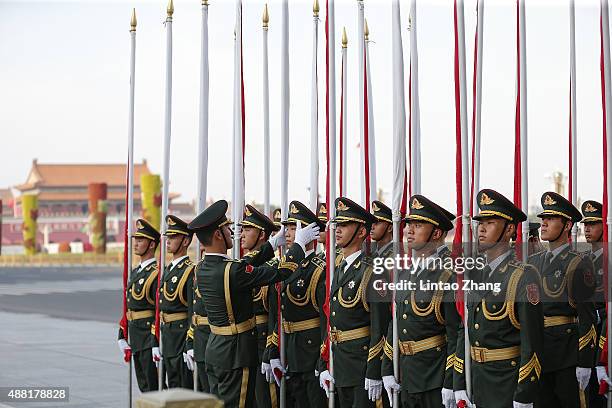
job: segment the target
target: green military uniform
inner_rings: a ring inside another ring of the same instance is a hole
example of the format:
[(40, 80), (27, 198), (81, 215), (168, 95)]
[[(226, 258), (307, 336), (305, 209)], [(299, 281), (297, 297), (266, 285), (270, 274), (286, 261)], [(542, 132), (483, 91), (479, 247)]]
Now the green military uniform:
[[(509, 247), (508, 252), (490, 260), (484, 268), (469, 270), (468, 279), (474, 283), (484, 283), (490, 286), (474, 288), (466, 293), (467, 316), (471, 356), (464, 356), (464, 327), (459, 330), (454, 368), (455, 372), (454, 384), (455, 390), (465, 390), (464, 364), (465, 358), (471, 358), (472, 401), (478, 408), (509, 408), (513, 406), (513, 401), (521, 403), (535, 403), (538, 397), (541, 372), (543, 319), (539, 276), (534, 268), (515, 259), (513, 252)], [(486, 189), (479, 192), (477, 197), (480, 213), (473, 219), (502, 218), (508, 223), (516, 224), (526, 220), (526, 215), (502, 195), (492, 190)]]
[[(376, 405), (369, 401), (367, 392), (364, 388), (365, 379), (381, 381), (381, 358), (389, 317), (388, 303), (373, 302), (367, 297), (371, 295), (370, 282), (373, 271), (372, 259), (360, 251), (342, 260), (334, 274), (330, 294), (330, 328), (329, 339), (331, 344), (333, 360), (333, 373), (339, 407), (363, 407)], [(363, 224), (368, 231), (377, 219), (360, 206), (347, 198), (341, 197), (336, 200), (336, 223), (348, 223), (352, 222)], [(370, 318), (375, 313), (377, 318)], [(382, 404), (382, 398), (377, 402)], [(323, 368), (322, 361), (319, 368)]]
[[(457, 335), (461, 320), (456, 308), (453, 290), (445, 290), (441, 288), (430, 289), (420, 284), (440, 283), (451, 284), (456, 281), (454, 271), (444, 269), (441, 262), (431, 262), (414, 273), (410, 270), (400, 270), (399, 281), (408, 280), (413, 286), (411, 291), (396, 291), (396, 303), (400, 361), (401, 402), (403, 407), (438, 408), (442, 406), (441, 388), (453, 390), (453, 369), (456, 355)], [(454, 216), (423, 196), (416, 195), (410, 198), (410, 213), (405, 221), (428, 222), (445, 232), (453, 228), (452, 220)], [(383, 376), (393, 376), (393, 325), (390, 324), (385, 344), (382, 371)], [(445, 259), (449, 256), (446, 246), (441, 246), (428, 260)]]
[[(256, 320), (256, 324), (258, 360), (258, 367), (260, 367), (264, 356), (269, 331), (268, 330), (269, 293), (271, 285), (265, 285), (253, 289), (253, 309)], [(264, 374), (257, 370), (256, 379), (255, 396), (258, 407), (277, 407), (279, 403), (278, 395), (276, 385), (267, 382)], [(245, 207), (243, 220), (241, 224), (244, 227), (252, 227), (265, 232), (267, 236), (280, 229), (280, 223), (278, 225), (251, 205), (246, 205)], [(260, 263), (254, 263), (254, 261), (262, 262), (259, 255), (260, 250), (249, 250), (250, 252), (245, 255), (245, 261), (253, 266), (260, 266)], [(271, 267), (276, 267), (277, 265), (268, 260), (266, 264)], [(280, 221), (280, 210), (278, 210), (278, 217)]]
[[(193, 290), (193, 275), (194, 265), (189, 259), (187, 255), (175, 260), (166, 266), (166, 270), (162, 277), (159, 297), (160, 321), (160, 331), (162, 342), (163, 367), (167, 380), (169, 388), (183, 387), (191, 389), (193, 385), (193, 377), (191, 372), (185, 364), (183, 356), (187, 334), (189, 328), (188, 311), (190, 295)], [(192, 234), (187, 227), (187, 223), (173, 215), (167, 215), (166, 220), (167, 226), (165, 235), (170, 236), (179, 235), (187, 237), (191, 240)]]
[[(594, 297), (596, 317), (597, 344), (595, 356), (594, 365), (599, 365), (600, 355), (605, 343), (607, 326), (605, 324), (606, 318), (605, 283), (603, 267), (603, 247), (595, 251), (590, 251), (586, 255), (590, 257), (594, 266), (596, 287)], [(603, 223), (603, 208), (602, 204), (596, 201), (589, 200), (583, 203), (581, 209), (583, 215), (582, 224), (590, 224)], [(589, 408), (601, 408), (605, 407), (607, 401), (605, 397), (599, 394), (599, 386), (594, 369), (589, 384)], [(603, 242), (603, 229), (602, 236), (597, 241)]]
[[(257, 336), (255, 330), (255, 316), (253, 311), (252, 292), (254, 288), (280, 281), (289, 277), (297, 268), (304, 257), (303, 249), (297, 244), (287, 254), (286, 259), (280, 262), (277, 268), (266, 266), (255, 267), (242, 260), (238, 261), (227, 258), (224, 254), (207, 254), (196, 270), (198, 286), (207, 315), (211, 332), (205, 352), (206, 366), (211, 392), (224, 401), (226, 407), (255, 406), (255, 380), (258, 369)], [(226, 217), (227, 201), (218, 201), (210, 206), (190, 223), (189, 228), (198, 234), (223, 227), (230, 222)], [(274, 256), (271, 244), (267, 243), (260, 248), (260, 259), (269, 260)]]
[[(536, 267), (540, 274), (542, 293), (544, 320), (544, 347), (541, 361), (543, 373), (541, 382), (542, 390), (540, 401), (542, 407), (579, 407), (584, 396), (579, 390), (576, 375), (576, 367), (590, 368), (594, 366), (596, 340), (595, 313), (592, 297), (595, 287), (593, 264), (589, 257), (574, 251), (566, 244), (553, 251), (543, 251), (529, 257), (528, 263)], [(543, 212), (538, 217), (560, 217), (566, 222), (579, 222), (582, 218), (580, 212), (565, 198), (553, 192), (546, 192), (542, 197)]]
[[(326, 398), (315, 375), (321, 345), (324, 340), (327, 324), (327, 320), (323, 310), (326, 293), (325, 263), (311, 250), (294, 274), (280, 285), (281, 305), (283, 320), (282, 329), (285, 334), (286, 385), (292, 405), (299, 407), (322, 407), (327, 405)], [(290, 205), (289, 218), (283, 223), (307, 225), (314, 222), (324, 231), (325, 224), (303, 204), (294, 200)], [(269, 359), (280, 359), (277, 340), (279, 331), (277, 323), (269, 347)], [(278, 322), (277, 311), (270, 309), (270, 319)], [(272, 297), (277, 297), (278, 291), (273, 287), (274, 293)]]
[[(158, 268), (156, 259), (152, 258), (143, 262), (137, 267), (132, 270), (128, 283), (126, 296), (127, 300), (127, 306), (128, 334), (127, 339), (123, 330), (119, 329), (118, 338), (128, 340), (131, 348), (137, 382), (141, 392), (154, 391), (158, 390), (158, 381), (157, 370), (152, 358), (152, 348), (158, 345), (154, 335), (155, 309), (155, 302), (158, 283)], [(143, 219), (138, 219), (136, 225), (137, 229), (132, 237), (140, 237), (159, 242), (160, 234), (153, 226)]]
[[(190, 293), (189, 302), (188, 318), (190, 323), (190, 327), (187, 334), (185, 348), (187, 350), (193, 350), (194, 356), (194, 360), (197, 366), (197, 389), (206, 392), (210, 392), (210, 388), (206, 371), (206, 361), (205, 357), (206, 347), (210, 333), (210, 328), (208, 323), (208, 319), (200, 291), (198, 290), (197, 275), (194, 271), (192, 283), (193, 287)], [(201, 260), (194, 270), (198, 270), (202, 262)]]

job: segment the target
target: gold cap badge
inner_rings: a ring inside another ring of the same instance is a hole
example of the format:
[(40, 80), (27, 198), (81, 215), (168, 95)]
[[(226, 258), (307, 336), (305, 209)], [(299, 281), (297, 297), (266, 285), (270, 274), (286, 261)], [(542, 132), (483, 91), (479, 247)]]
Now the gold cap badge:
[(138, 222), (137, 220), (137, 228), (139, 229), (143, 229), (144, 227), (145, 226), (141, 223), (140, 219)]
[(175, 226), (176, 224), (176, 223), (171, 217), (167, 217), (167, 224), (171, 226)]
[(584, 210), (586, 212), (596, 212), (597, 210), (591, 203), (587, 203)]
[(495, 200), (490, 198), (486, 193), (482, 193), (480, 201), (480, 205), (490, 205), (494, 203), (495, 201)]
[(378, 206), (374, 201), (372, 204), (372, 210), (375, 211), (380, 211), (380, 207), (378, 207)]
[(327, 214), (327, 208), (325, 206), (321, 206), (319, 212), (322, 214)]
[(337, 205), (337, 211), (345, 211), (349, 210), (349, 208), (344, 202), (340, 201), (339, 201)]
[(543, 204), (548, 206), (553, 205), (555, 205), (557, 203), (550, 195), (546, 195), (545, 199), (543, 203)]
[(246, 215), (247, 217), (252, 215), (252, 213), (248, 207), (245, 207), (244, 213), (245, 217)]
[(294, 214), (298, 214), (299, 212), (298, 208), (294, 205), (296, 204), (292, 204), (290, 208), (290, 213)]
[(411, 208), (413, 209), (417, 209), (418, 210), (424, 208), (424, 206), (417, 200), (419, 199), (414, 198), (411, 204)]

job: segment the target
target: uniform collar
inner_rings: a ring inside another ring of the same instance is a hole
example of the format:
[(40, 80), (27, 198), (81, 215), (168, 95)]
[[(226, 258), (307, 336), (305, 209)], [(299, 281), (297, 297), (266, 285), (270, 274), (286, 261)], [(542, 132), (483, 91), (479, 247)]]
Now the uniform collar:
[(229, 259), (230, 258), (226, 255), (228, 254), (216, 253), (205, 253), (204, 256), (216, 256), (221, 257), (227, 259)]
[(361, 254), (361, 252), (363, 251), (359, 250), (345, 258), (346, 265), (345, 270), (347, 270)]
[(488, 263), (489, 266), (491, 270), (489, 273), (489, 275), (498, 268), (505, 259), (512, 254), (513, 250), (508, 250), (508, 251), (499, 256)]
[(393, 244), (393, 240), (390, 241), (381, 247), (377, 249), (377, 254), (379, 255), (383, 253), (385, 251)]
[(157, 258), (153, 257), (141, 262), (139, 266), (139, 270), (143, 270), (144, 269), (157, 260), (155, 259)]
[(553, 260), (562, 252), (568, 247), (569, 247), (569, 243), (567, 243), (560, 246), (554, 250), (552, 251), (548, 251), (546, 252), (553, 254), (550, 260), (551, 264)]
[(170, 270), (171, 270), (179, 263), (185, 259), (188, 258), (188, 255), (185, 255), (181, 257), (176, 259), (172, 260), (170, 266)]
[(604, 247), (601, 247), (600, 249), (592, 253), (593, 260), (595, 260), (602, 256)]

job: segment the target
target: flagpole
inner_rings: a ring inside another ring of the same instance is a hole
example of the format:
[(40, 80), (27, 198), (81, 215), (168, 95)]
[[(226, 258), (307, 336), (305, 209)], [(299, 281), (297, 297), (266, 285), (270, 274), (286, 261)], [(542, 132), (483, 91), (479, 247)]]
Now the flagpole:
[(232, 216), (234, 221), (233, 254), (233, 258), (240, 258), (241, 254), (240, 247), (240, 224), (242, 220), (244, 203), (244, 125), (243, 121), (244, 109), (242, 75), (242, 4), (241, 0), (236, 0), (235, 46), (234, 53), (234, 120), (233, 155), (233, 174), (234, 178), (233, 187)]
[(319, 196), (318, 179), (319, 164), (318, 155), (318, 72), (317, 74), (318, 65), (317, 57), (318, 43), (319, 1), (315, 0), (313, 7), (313, 33), (312, 66), (311, 106), (311, 153), (310, 164), (311, 168), (310, 177), (310, 209), (316, 213), (317, 209)]
[[(336, 105), (335, 64), (335, 7), (334, 0), (326, 0), (326, 92), (326, 98), (327, 114), (326, 118), (327, 154), (327, 204), (329, 219), (326, 243), (327, 247), (326, 260), (327, 273), (326, 292), (327, 312), (329, 312), (330, 293), (335, 271), (335, 262), (336, 244), (335, 229), (336, 225), (334, 221), (336, 214), (335, 202), (336, 196)], [(328, 368), (332, 378), (334, 375), (333, 348), (329, 340), (329, 317), (328, 315), (327, 340), (326, 344), (328, 352)], [(333, 383), (330, 383), (330, 397), (328, 401), (329, 408), (334, 408), (335, 402), (335, 388)]]
[(369, 29), (366, 18), (365, 23), (365, 55), (366, 83), (368, 130), (368, 168), (369, 172), (368, 176), (369, 180), (369, 193), (370, 193), (366, 207), (369, 209), (371, 202), (377, 199), (377, 186), (376, 163), (375, 136), (373, 103), (373, 97), (371, 75), (369, 52)]
[[(127, 306), (126, 299), (128, 283), (129, 282), (132, 262), (132, 249), (133, 219), (133, 197), (134, 193), (133, 182), (134, 132), (135, 92), (135, 61), (136, 33), (137, 21), (135, 7), (132, 12), (130, 27), (130, 80), (129, 103), (128, 126), (128, 151), (127, 174), (127, 183), (126, 230), (124, 247), (126, 252), (125, 258), (127, 261), (124, 267), (124, 289), (123, 293), (124, 301), (124, 314), (123, 318), (126, 318)], [(132, 359), (130, 358), (128, 365), (128, 407), (132, 408)], [(124, 337), (129, 340), (127, 329)]]
[[(527, 83), (526, 60), (526, 27), (525, 0), (519, 0), (519, 31), (520, 35), (519, 39), (520, 63), (519, 67), (520, 85), (520, 123), (521, 155), (521, 208), (527, 215), (528, 211), (528, 148), (527, 105)], [(529, 230), (529, 224), (528, 220), (523, 223), (522, 231), (523, 261), (526, 261), (528, 255), (526, 250), (527, 246)]]
[[(612, 236), (612, 200), (610, 199), (612, 194), (612, 144), (610, 141), (610, 135), (612, 135), (612, 110), (609, 105), (612, 100), (610, 62), (610, 40), (608, 0), (601, 0), (600, 4), (601, 22), (601, 34), (602, 62), (602, 88), (604, 107), (603, 113), (605, 122), (604, 135), (604, 142), (607, 150), (604, 152), (606, 173), (606, 180), (605, 189), (608, 197), (604, 197), (607, 203), (606, 212), (607, 234), (607, 242), (604, 243), (607, 247), (607, 279), (608, 286), (607, 309), (609, 314), (612, 309), (612, 299), (609, 286), (612, 281), (612, 256), (610, 256), (610, 239)], [(608, 316), (607, 323), (607, 368), (609, 374), (612, 367), (612, 343), (609, 336), (612, 335), (612, 320)], [(608, 395), (607, 407), (612, 408), (612, 399), (609, 390)]]
[(268, 35), (269, 17), (268, 6), (266, 2), (264, 9), (262, 20), (263, 26), (262, 34), (263, 38), (263, 111), (264, 133), (264, 212), (267, 216), (271, 216), (270, 201), (270, 126), (269, 103), (269, 81), (268, 58)]
[[(469, 179), (470, 181), (468, 146), (467, 107), (466, 63), (465, 44), (464, 0), (455, 0), (455, 57), (455, 100), (456, 118), (458, 134), (456, 135), (458, 152), (457, 157), (460, 161), (457, 171), (458, 197), (458, 225), (461, 229), (461, 242), (454, 241), (457, 245), (461, 245), (463, 257), (470, 253), (470, 207), (471, 201)], [(464, 366), (466, 381), (466, 391), (470, 399), (472, 394), (470, 348), (467, 307), (464, 299), (464, 348)]]
[[(569, 131), (570, 143), (570, 177), (569, 184), (570, 188), (569, 195), (569, 200), (577, 207), (577, 137), (576, 94), (576, 51), (575, 28), (575, 0), (570, 0), (569, 21), (570, 19), (570, 113), (570, 127)], [(577, 249), (578, 224), (574, 223), (572, 230), (572, 245)]]
[[(393, 85), (393, 152), (394, 156), (393, 165), (393, 199), (392, 203), (393, 211), (392, 215), (393, 227), (393, 243), (394, 257), (398, 257), (401, 253), (401, 235), (402, 207), (406, 199), (406, 113), (405, 106), (403, 49), (401, 31), (401, 17), (399, 0), (392, 0), (392, 38), (393, 58), (392, 63)], [(397, 310), (395, 297), (396, 293), (393, 290), (392, 311), (393, 339), (393, 371), (396, 382), (400, 383), (399, 356), (399, 343)], [(392, 403), (395, 407), (399, 407), (399, 393), (394, 391)], [(398, 283), (398, 269), (393, 270), (393, 282)]]
[(357, 0), (358, 12), (357, 24), (358, 28), (357, 40), (358, 62), (358, 81), (359, 112), (360, 134), (360, 161), (361, 165), (360, 169), (361, 179), (361, 203), (365, 208), (369, 200), (367, 192), (368, 184), (366, 170), (367, 157), (365, 120), (365, 94), (364, 90), (365, 86), (365, 31), (364, 4), (363, 0)]
[[(173, 0), (170, 0), (167, 8), (166, 29), (166, 75), (164, 127), (163, 156), (162, 191), (162, 208), (160, 232), (160, 257), (158, 277), (158, 286), (159, 288), (165, 272), (166, 258), (166, 224), (165, 219), (168, 214), (169, 194), (169, 176), (170, 154), (171, 128), (172, 77), (172, 25), (174, 8), (173, 4)], [(161, 353), (163, 357), (163, 345), (160, 333), (159, 304), (159, 290), (156, 296), (156, 326), (155, 330), (158, 338), (160, 355)], [(158, 373), (158, 390), (162, 391), (164, 382), (163, 367), (164, 362), (162, 358), (159, 362)]]
[(410, 5), (410, 66), (411, 76), (410, 74), (411, 101), (410, 106), (411, 148), (410, 167), (411, 189), (410, 194), (420, 194), (421, 190), (421, 168), (420, 135), (420, 116), (419, 99), (418, 80), (419, 76), (418, 71), (417, 23), (417, 0), (411, 0)]
[[(281, 49), (281, 208), (282, 220), (285, 221), (288, 217), (288, 165), (289, 143), (289, 123), (290, 93), (289, 70), (289, 19), (288, 0), (282, 0), (281, 30), (282, 34)], [(282, 368), (286, 366), (286, 348), (284, 330), (279, 330), (280, 340), (280, 356)], [(280, 403), (282, 408), (286, 407), (286, 380), (284, 375), (281, 380), (280, 399)], [(284, 319), (281, 312), (278, 328), (282, 328)]]
[(346, 137), (348, 112), (347, 85), (347, 53), (348, 41), (345, 28), (343, 27), (342, 37), (341, 58), (341, 92), (340, 135), (340, 181), (339, 185), (340, 191), (339, 190), (340, 196), (344, 196), (346, 190), (347, 176), (347, 148)]
[[(477, 24), (475, 37), (473, 87), (472, 136), (472, 145), (471, 198), (470, 216), (474, 216), (474, 211), (478, 208), (477, 199), (477, 194), (480, 189), (480, 157), (481, 135), (482, 88), (483, 47), (484, 9), (484, 0), (478, 0), (477, 5)], [(476, 228), (477, 230), (477, 223), (472, 220), (473, 235), (472, 233), (473, 243), (477, 240)], [(475, 244), (473, 250), (477, 249)]]

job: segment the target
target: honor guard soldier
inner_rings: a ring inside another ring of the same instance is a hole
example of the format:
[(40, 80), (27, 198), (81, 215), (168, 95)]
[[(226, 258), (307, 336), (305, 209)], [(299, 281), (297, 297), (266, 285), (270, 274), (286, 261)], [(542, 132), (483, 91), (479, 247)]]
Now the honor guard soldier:
[[(134, 252), (141, 260), (139, 266), (132, 270), (128, 283), (126, 296), (127, 302), (128, 337), (120, 328), (118, 339), (119, 348), (124, 352), (131, 349), (137, 382), (141, 392), (158, 391), (158, 380), (156, 364), (153, 360), (152, 349), (158, 346), (155, 336), (151, 333), (155, 320), (155, 307), (158, 278), (158, 268), (155, 253), (160, 240), (160, 233), (144, 219), (138, 219), (136, 223), (136, 231), (133, 235), (134, 240), (133, 245)], [(127, 343), (126, 338), (129, 338), (130, 344)]]
[[(382, 381), (380, 367), (386, 331), (389, 318), (388, 303), (371, 302), (369, 298), (372, 294), (370, 281), (373, 271), (373, 264), (371, 258), (363, 255), (362, 248), (376, 218), (362, 207), (349, 199), (342, 197), (335, 200), (336, 216), (332, 222), (336, 223), (336, 241), (342, 252), (342, 261), (335, 270), (330, 295), (330, 328), (329, 339), (333, 354), (333, 377), (320, 361), (320, 384), (329, 396), (330, 390), (330, 383), (334, 382), (339, 407), (360, 407), (375, 406), (374, 401), (381, 404)], [(327, 354), (323, 345), (321, 356)], [(371, 318), (371, 314), (379, 314), (376, 318)]]
[[(277, 325), (273, 337), (278, 338), (279, 327), (284, 332), (286, 368), (281, 365), (278, 343), (272, 343), (269, 347), (270, 365), (263, 367), (267, 372), (268, 379), (280, 381), (275, 372), (285, 373), (287, 389), (292, 401), (291, 405), (299, 407), (323, 407), (327, 405), (326, 398), (315, 375), (321, 345), (325, 338), (327, 320), (323, 311), (326, 294), (326, 281), (325, 262), (318, 257), (315, 252), (317, 243), (316, 239), (307, 243), (305, 257), (294, 274), (281, 284), (281, 306), (283, 321), (281, 326)], [(289, 215), (285, 222), (287, 247), (291, 248), (294, 244), (296, 229), (299, 223), (303, 227), (315, 222), (321, 231), (325, 229), (325, 223), (299, 201), (291, 201)], [(270, 310), (271, 318), (276, 320), (277, 310)], [(274, 290), (274, 297), (278, 296)]]
[[(280, 230), (280, 225), (278, 226), (271, 220), (251, 205), (245, 205), (243, 220), (241, 224), (241, 247), (245, 254), (245, 261), (254, 266), (260, 266), (249, 261), (258, 257), (261, 246), (265, 244), (272, 233)], [(253, 307), (256, 320), (256, 326), (258, 349), (258, 367), (261, 366), (264, 352), (266, 347), (268, 331), (269, 291), (270, 285), (264, 285), (253, 290)], [(274, 407), (278, 406), (277, 390), (274, 384), (269, 384), (266, 378), (265, 373), (257, 372), (255, 394), (257, 405), (259, 407)], [(268, 261), (270, 266), (276, 266), (276, 263)]]
[(377, 221), (373, 223), (370, 235), (371, 239), (377, 244), (376, 252), (373, 256), (384, 258), (393, 257), (393, 233), (392, 212), (390, 208), (380, 201), (373, 201), (371, 205), (371, 211)]
[[(206, 366), (211, 392), (223, 400), (226, 407), (250, 407), (255, 405), (255, 380), (258, 368), (257, 338), (255, 330), (256, 323), (253, 307), (252, 292), (255, 288), (289, 278), (303, 260), (305, 244), (317, 238), (319, 232), (317, 226), (311, 225), (296, 232), (296, 242), (300, 245), (294, 245), (277, 267), (265, 266), (254, 267), (243, 260), (230, 259), (226, 254), (232, 247), (231, 231), (229, 227), (231, 221), (226, 218), (227, 202), (223, 200), (214, 203), (194, 219), (189, 225), (205, 248), (205, 257), (196, 270), (198, 287), (206, 311), (211, 332), (205, 351)], [(271, 259), (276, 248), (284, 243), (283, 228), (261, 248), (258, 257), (265, 260)]]
[(542, 350), (543, 318), (539, 275), (534, 267), (516, 260), (510, 241), (516, 231), (517, 225), (527, 219), (526, 215), (504, 196), (494, 190), (484, 189), (478, 193), (477, 200), (480, 211), (474, 219), (478, 221), (478, 251), (485, 256), (486, 265), (476, 257), (474, 269), (470, 269), (461, 289), (466, 289), (467, 317), (471, 356), (464, 356), (464, 327), (459, 330), (456, 354), (454, 386), (457, 404), (463, 401), (471, 405), (466, 392), (466, 380), (464, 376), (464, 358), (471, 358), (471, 380), (472, 400), (478, 408), (532, 408), (540, 393), (539, 382), (542, 370)]
[(602, 210), (603, 208), (602, 204), (596, 201), (589, 200), (583, 203), (581, 209), (583, 216), (582, 222), (584, 226), (584, 234), (587, 243), (591, 244), (591, 250), (588, 254), (593, 262), (594, 266), (596, 286), (594, 299), (596, 311), (596, 328), (598, 336), (596, 345), (598, 344), (595, 360), (596, 368), (595, 372), (591, 374), (591, 379), (589, 385), (589, 408), (604, 408), (606, 404), (606, 399), (603, 395), (599, 395), (599, 385), (601, 381), (610, 382), (604, 366), (599, 363), (601, 355), (605, 342), (607, 328), (605, 324), (606, 320), (605, 284), (603, 266), (603, 234), (604, 230)]
[(544, 210), (537, 216), (542, 219), (541, 233), (542, 239), (549, 242), (549, 250), (530, 256), (528, 262), (538, 269), (541, 277), (544, 320), (544, 347), (541, 360), (542, 372), (540, 405), (545, 408), (550, 407), (578, 407), (586, 404), (584, 391), (588, 384), (595, 358), (595, 345), (597, 337), (594, 318), (594, 305), (592, 300), (595, 287), (595, 279), (592, 260), (583, 254), (574, 251), (570, 248), (569, 239), (573, 225), (583, 219), (580, 211), (561, 195), (552, 192), (542, 194), (541, 203)]
[[(399, 281), (412, 281), (411, 290), (397, 291), (395, 295), (400, 359), (401, 406), (408, 408), (426, 408), (455, 407), (453, 388), (453, 371), (458, 332), (461, 320), (456, 308), (454, 292), (451, 288), (456, 281), (453, 269), (446, 269), (442, 257), (446, 233), (453, 229), (454, 215), (440, 207), (422, 195), (415, 195), (410, 198), (410, 214), (406, 217), (408, 250), (415, 251), (418, 262), (413, 269), (400, 270)], [(383, 382), (389, 398), (392, 399), (392, 390), (400, 390), (393, 374), (393, 325), (390, 323), (385, 344), (382, 368)], [(432, 283), (439, 285), (432, 288), (426, 286)], [(441, 285), (449, 285), (446, 289)]]
[[(189, 369), (193, 372), (195, 367), (197, 367), (196, 389), (202, 391), (210, 393), (210, 387), (206, 370), (206, 361), (205, 357), (206, 347), (210, 333), (210, 328), (208, 323), (208, 319), (200, 291), (197, 284), (197, 275), (194, 271), (192, 284), (193, 286), (189, 300), (188, 318), (190, 323), (190, 327), (187, 333), (185, 345), (186, 352), (185, 361)], [(201, 259), (205, 258), (204, 248), (200, 242), (199, 248)], [(198, 266), (194, 269), (197, 270)]]
[(159, 298), (160, 320), (160, 333), (162, 341), (162, 348), (161, 353), (164, 360), (163, 368), (167, 376), (168, 388), (180, 387), (187, 388), (193, 388), (193, 376), (186, 363), (186, 357), (183, 356), (187, 332), (189, 328), (188, 313), (189, 301), (193, 287), (193, 277), (194, 265), (190, 260), (187, 254), (188, 248), (192, 240), (193, 234), (188, 230), (186, 222), (173, 215), (167, 215), (166, 220), (167, 227), (165, 233), (167, 250), (172, 256), (172, 261), (166, 268), (161, 280), (161, 285)]

